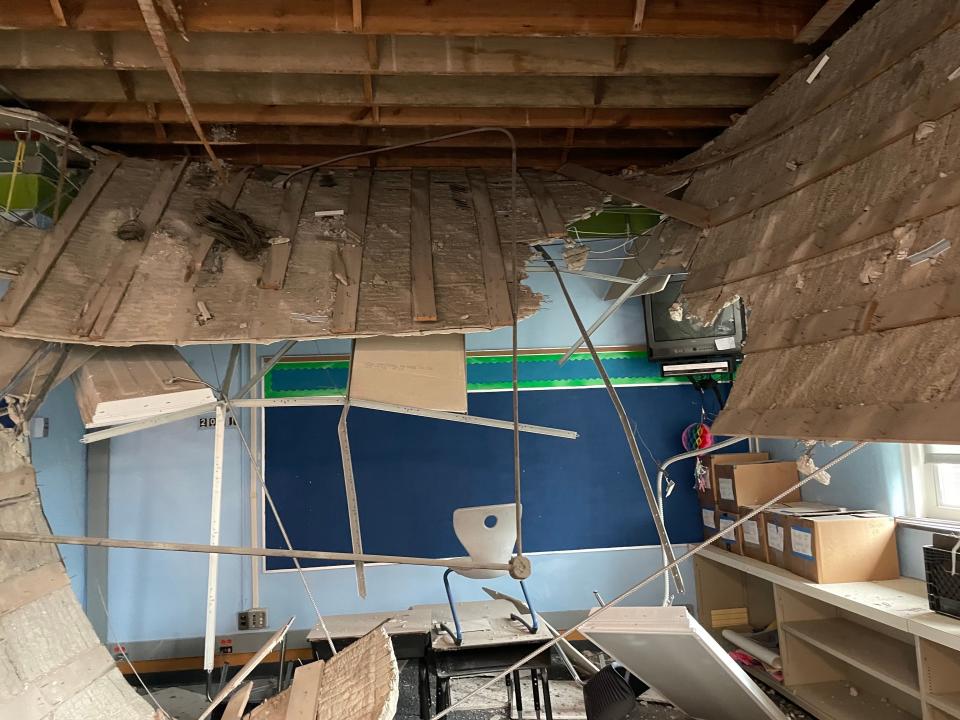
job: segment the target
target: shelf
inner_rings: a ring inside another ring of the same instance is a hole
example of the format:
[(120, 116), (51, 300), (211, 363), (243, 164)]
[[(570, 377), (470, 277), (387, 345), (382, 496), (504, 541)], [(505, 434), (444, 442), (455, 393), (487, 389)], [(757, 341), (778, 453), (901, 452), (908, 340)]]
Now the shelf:
[(838, 681), (799, 686), (793, 689), (795, 695), (817, 710), (820, 714), (833, 720), (916, 720), (915, 716), (891, 704), (883, 702), (879, 697), (862, 692), (855, 696), (851, 695), (849, 683)]
[(926, 699), (929, 704), (954, 717), (960, 718), (960, 692), (953, 693), (929, 694)]
[(888, 581), (823, 584), (813, 583), (783, 569), (720, 549), (709, 547), (701, 551), (700, 556), (713, 562), (725, 565), (889, 627), (918, 636), (960, 651), (960, 620), (936, 614), (929, 609), (925, 584), (918, 580), (903, 578)]
[(915, 647), (842, 618), (825, 619), (783, 623), (783, 630), (852, 666), (915, 698), (920, 698), (918, 677), (916, 651)]

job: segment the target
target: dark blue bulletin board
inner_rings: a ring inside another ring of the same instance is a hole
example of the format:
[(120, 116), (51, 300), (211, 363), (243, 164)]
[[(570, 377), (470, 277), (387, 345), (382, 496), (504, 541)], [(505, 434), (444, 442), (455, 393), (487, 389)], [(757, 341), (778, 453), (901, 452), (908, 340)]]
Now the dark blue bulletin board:
[[(512, 435), (509, 431), (355, 408), (349, 414), (349, 428), (364, 547), (368, 553), (447, 558), (465, 554), (452, 530), (452, 512), (459, 507), (509, 502), (513, 500)], [(520, 411), (523, 422), (579, 431), (580, 439), (571, 440), (528, 434), (521, 435), (524, 548), (527, 552), (626, 547), (659, 543), (619, 422), (605, 388), (579, 388), (521, 392)], [(296, 548), (349, 552), (351, 547), (337, 431), (340, 406), (267, 408), (265, 412), (265, 478)], [(648, 473), (655, 477), (656, 462), (682, 451), (681, 430), (700, 416), (700, 396), (689, 384), (617, 388), (629, 415), (638, 430)], [(701, 521), (693, 485), (693, 461), (684, 461), (669, 468), (677, 487), (666, 503), (667, 526), (673, 542), (690, 542), (702, 538)], [(470, 414), (501, 419), (511, 418), (511, 392), (471, 392), (468, 396)], [(272, 516), (266, 513), (266, 546), (285, 546)], [(267, 558), (267, 570), (291, 569), (293, 562), (280, 558)]]

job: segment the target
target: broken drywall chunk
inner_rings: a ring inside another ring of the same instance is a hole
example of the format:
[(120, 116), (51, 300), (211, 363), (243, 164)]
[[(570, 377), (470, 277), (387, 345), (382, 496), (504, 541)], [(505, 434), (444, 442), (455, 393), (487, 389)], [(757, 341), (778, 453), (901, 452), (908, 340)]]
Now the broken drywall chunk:
[[(819, 468), (814, 461), (810, 454), (804, 454), (798, 458), (796, 462), (798, 469), (804, 476), (808, 476), (818, 472)], [(829, 485), (831, 481), (831, 477), (828, 471), (821, 471), (814, 479), (818, 482), (824, 485)]]
[(875, 256), (868, 258), (861, 270), (859, 276), (859, 280), (863, 285), (871, 284), (883, 276), (887, 258), (886, 254), (879, 256)]
[(682, 305), (678, 301), (675, 302), (669, 307), (668, 312), (670, 319), (676, 322), (682, 322), (684, 315), (684, 310)]
[(892, 236), (897, 243), (895, 254), (896, 259), (903, 260), (907, 258), (910, 250), (913, 246), (917, 236), (917, 226), (913, 224), (909, 224), (895, 228), (892, 232)]
[(567, 267), (571, 270), (578, 271), (584, 268), (589, 257), (589, 248), (582, 243), (572, 242), (566, 242), (562, 255)]

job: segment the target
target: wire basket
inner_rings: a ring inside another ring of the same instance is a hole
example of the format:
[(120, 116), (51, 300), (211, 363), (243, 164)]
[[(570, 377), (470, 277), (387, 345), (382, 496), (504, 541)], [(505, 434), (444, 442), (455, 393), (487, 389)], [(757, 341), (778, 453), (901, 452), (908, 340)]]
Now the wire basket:
[(924, 546), (924, 562), (929, 604), (930, 609), (941, 614), (960, 619), (960, 570), (956, 575), (952, 574), (952, 551), (932, 546)]

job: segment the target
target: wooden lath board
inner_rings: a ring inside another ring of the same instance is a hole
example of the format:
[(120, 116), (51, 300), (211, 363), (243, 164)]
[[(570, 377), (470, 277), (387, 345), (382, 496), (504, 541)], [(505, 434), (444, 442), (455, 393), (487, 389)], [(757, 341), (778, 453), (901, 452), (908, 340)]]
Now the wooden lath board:
[(287, 709), (286, 720), (316, 720), (325, 662), (321, 661), (316, 661), (301, 666), (296, 669), (290, 691), (290, 696)]
[(162, 174), (137, 218), (145, 231), (141, 241), (127, 241), (121, 251), (116, 257), (104, 281), (96, 290), (80, 322), (79, 333), (96, 339), (103, 338), (122, 300), (128, 285), (135, 273), (140, 259), (188, 163), (189, 159), (185, 158), (180, 162), (167, 167)]
[(535, 201), (547, 237), (554, 238), (561, 238), (567, 235), (566, 223), (560, 214), (555, 202), (542, 180), (540, 174), (524, 171), (521, 175)]
[(471, 193), (477, 228), (485, 283), (490, 327), (511, 325), (513, 317), (501, 249), (500, 238), (490, 197), (485, 173), (480, 169), (472, 168), (467, 170), (467, 177)]
[(50, 269), (59, 257), (70, 236), (92, 205), (100, 192), (120, 163), (120, 157), (109, 156), (99, 160), (95, 169), (52, 231), (44, 236), (37, 251), (30, 259), (18, 278), (14, 281), (0, 300), (0, 326), (10, 326), (15, 323), (23, 310), (47, 275)]
[(363, 253), (363, 246), (372, 177), (369, 170), (360, 169), (355, 172), (352, 181), (350, 198), (346, 214), (346, 226), (347, 242), (340, 246), (339, 250), (348, 283), (338, 283), (336, 291), (333, 313), (333, 331), (339, 333), (348, 333), (356, 330), (357, 310), (359, 298)]
[(414, 320), (418, 322), (432, 322), (437, 320), (437, 313), (434, 284), (432, 241), (430, 217), (430, 173), (426, 170), (414, 170), (411, 174), (411, 213), (410, 224), (412, 299)]
[(845, 11), (853, 4), (853, 0), (824, 0), (823, 5), (804, 27), (800, 31), (794, 39), (795, 44), (811, 44), (817, 42), (836, 22)]
[(295, 241), (301, 213), (313, 172), (307, 172), (301, 174), (292, 180), (285, 191), (279, 222), (278, 232), (280, 236), (272, 239), (259, 283), (260, 288), (271, 290), (282, 289), (293, 245)]

